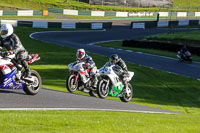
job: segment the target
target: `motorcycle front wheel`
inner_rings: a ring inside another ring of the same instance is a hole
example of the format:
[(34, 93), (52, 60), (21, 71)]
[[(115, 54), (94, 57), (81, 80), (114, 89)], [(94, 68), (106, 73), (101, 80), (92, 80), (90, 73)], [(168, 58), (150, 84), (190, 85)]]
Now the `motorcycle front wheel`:
[(123, 96), (121, 97), (120, 98), (121, 101), (124, 102), (129, 102), (132, 98), (133, 94), (133, 90), (131, 85), (129, 82), (128, 85), (127, 93), (123, 93)]
[(25, 84), (24, 85), (24, 89), (23, 90), (26, 94), (31, 95), (36, 95), (39, 91), (41, 88), (42, 81), (40, 76), (38, 72), (34, 70), (31, 70), (31, 76), (34, 80), (34, 82), (33, 83)]
[(108, 96), (109, 92), (109, 84), (106, 88), (107, 82), (103, 80), (101, 80), (98, 82), (97, 89), (97, 93), (100, 98), (104, 98)]
[(78, 81), (75, 81), (75, 76), (73, 75), (69, 75), (71, 76), (67, 77), (66, 83), (66, 87), (69, 92), (72, 93), (76, 91), (78, 87)]

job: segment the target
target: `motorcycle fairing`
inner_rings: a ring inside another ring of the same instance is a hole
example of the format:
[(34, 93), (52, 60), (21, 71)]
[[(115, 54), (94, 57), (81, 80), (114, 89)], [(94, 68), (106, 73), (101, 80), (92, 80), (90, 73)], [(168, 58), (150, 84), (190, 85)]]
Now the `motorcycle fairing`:
[(17, 71), (17, 69), (15, 69), (10, 73), (5, 75), (5, 77), (1, 85), (0, 84), (0, 88), (7, 89), (23, 89), (24, 87), (22, 83), (16, 83), (13, 79), (13, 77)]
[(116, 86), (112, 87), (109, 91), (109, 95), (112, 96), (117, 97), (121, 97), (122, 95), (122, 93), (121, 93), (124, 86), (121, 82), (118, 86)]

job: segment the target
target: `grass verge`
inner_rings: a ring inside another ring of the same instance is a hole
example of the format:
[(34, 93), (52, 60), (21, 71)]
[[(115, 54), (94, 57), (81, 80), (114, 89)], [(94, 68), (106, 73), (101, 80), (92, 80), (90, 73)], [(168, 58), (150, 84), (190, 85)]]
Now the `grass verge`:
[[(50, 7), (57, 8), (63, 8), (79, 10), (94, 10), (113, 11), (132, 11), (136, 12), (143, 11), (199, 11), (199, 9), (197, 8), (200, 2), (200, 0), (186, 1), (187, 0), (182, 1), (178, 0), (174, 0), (174, 2), (173, 7), (175, 7), (174, 9), (172, 8), (137, 8), (114, 6), (108, 6), (96, 5), (92, 5), (82, 2), (74, 0), (1, 0), (1, 5), (8, 6), (15, 6), (23, 8), (28, 8), (38, 10), (46, 9)], [(187, 7), (189, 6), (190, 8)], [(177, 8), (178, 7), (180, 8)]]
[(58, 18), (51, 16), (0, 16), (0, 19), (3, 20), (30, 20), (28, 21), (33, 20), (45, 20), (54, 19), (58, 19)]
[(176, 32), (171, 34), (167, 34), (169, 33), (155, 35), (144, 37), (144, 39), (151, 40), (157, 40), (170, 41), (176, 43), (181, 43), (185, 44), (184, 43), (190, 46), (200, 47), (200, 43), (199, 45), (200, 39), (200, 31), (193, 31), (191, 32)]
[[(168, 132), (179, 133), (196, 132), (200, 131), (200, 117), (199, 119), (200, 111), (200, 82), (194, 79), (172, 74), (165, 72), (147, 68), (133, 64), (127, 63), (129, 71), (135, 71), (135, 75), (131, 83), (134, 90), (134, 97), (130, 103), (133, 103), (165, 109), (182, 112), (187, 114), (176, 115), (162, 114), (125, 113), (115, 112), (84, 111), (0, 111), (1, 115), (0, 120), (0, 128), (1, 132), (57, 132), (139, 132)], [(43, 87), (64, 91), (66, 91), (65, 86), (65, 80), (68, 74), (67, 66), (66, 65), (75, 60), (75, 49), (65, 47), (30, 39), (29, 34), (47, 29), (36, 29), (19, 27), (14, 30), (19, 36), (26, 49), (31, 53), (37, 53), (41, 56), (41, 60), (30, 66), (32, 69), (36, 69), (41, 75), (43, 82)], [(102, 66), (108, 59), (104, 57), (93, 54), (88, 54), (92, 56), (98, 68)], [(109, 99), (115, 100), (119, 100), (119, 98), (114, 98), (110, 97)]]
[[(137, 48), (126, 47), (122, 46), (122, 41), (114, 41), (112, 42), (108, 42), (96, 44), (97, 45), (103, 46), (106, 47), (110, 47), (114, 48), (127, 50), (131, 50), (135, 52), (141, 52), (151, 54), (162, 56), (164, 56), (174, 58), (178, 58), (176, 57), (177, 53), (168, 51), (160, 50), (153, 49)], [(193, 55), (192, 58), (195, 62), (196, 61), (200, 62), (200, 57), (195, 55)]]
[(1, 121), (0, 125), (1, 133), (6, 133), (10, 132), (15, 133), (25, 133), (29, 132), (34, 133), (46, 133), (44, 132), (53, 133), (57, 132), (62, 133), (75, 133), (79, 132), (83, 133), (87, 133), (91, 132), (96, 133), (102, 132), (111, 133), (121, 132), (132, 133), (158, 133), (162, 132), (169, 133), (198, 133), (200, 124), (198, 115), (178, 115), (156, 114), (132, 113), (109, 112), (89, 111), (0, 111), (1, 115), (0, 120)]

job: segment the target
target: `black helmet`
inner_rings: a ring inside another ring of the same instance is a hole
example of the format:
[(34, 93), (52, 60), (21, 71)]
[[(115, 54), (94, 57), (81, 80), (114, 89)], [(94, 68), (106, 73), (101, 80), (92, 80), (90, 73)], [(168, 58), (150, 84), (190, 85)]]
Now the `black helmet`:
[(117, 63), (119, 58), (117, 54), (112, 54), (114, 55), (111, 55), (109, 59), (111, 63), (117, 64), (115, 63)]

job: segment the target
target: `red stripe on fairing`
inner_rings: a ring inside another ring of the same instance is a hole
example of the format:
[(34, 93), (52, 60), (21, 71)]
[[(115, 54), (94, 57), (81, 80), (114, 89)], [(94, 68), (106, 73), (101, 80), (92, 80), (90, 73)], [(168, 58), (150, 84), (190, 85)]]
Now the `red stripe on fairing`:
[(75, 81), (77, 81), (78, 76), (73, 73), (71, 74), (75, 76)]
[(29, 63), (29, 64), (33, 62), (33, 60), (28, 61), (26, 62)]
[(8, 68), (5, 64), (4, 66), (0, 66), (0, 69), (3, 70)]
[(36, 58), (40, 55), (36, 54), (30, 54), (32, 55), (28, 55), (32, 57), (33, 58), (29, 61), (26, 62), (30, 64), (31, 63), (32, 63), (38, 59)]
[(78, 72), (81, 74), (86, 74), (86, 72)]
[(11, 67), (14, 67), (14, 64), (10, 64), (7, 66)]

